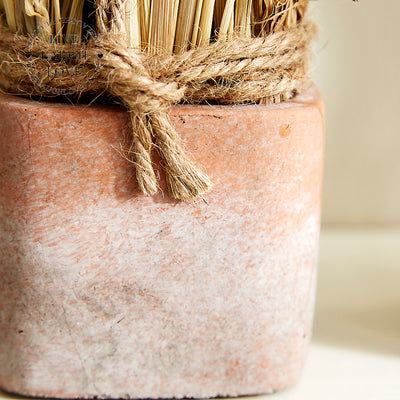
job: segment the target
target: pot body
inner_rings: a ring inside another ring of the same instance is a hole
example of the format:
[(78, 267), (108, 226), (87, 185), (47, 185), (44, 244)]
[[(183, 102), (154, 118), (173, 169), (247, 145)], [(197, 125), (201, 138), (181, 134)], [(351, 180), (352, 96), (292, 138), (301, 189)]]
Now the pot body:
[(32, 396), (66, 398), (164, 398), (234, 396), (274, 392), (294, 383), (301, 373), (312, 329), (318, 248), (323, 158), (324, 115), (321, 97), (314, 86), (291, 101), (277, 105), (227, 106), (184, 105), (172, 107), (171, 118), (189, 153), (214, 181), (215, 188), (201, 200), (190, 204), (170, 200), (166, 191), (160, 166), (160, 193), (152, 197), (138, 194), (134, 169), (121, 155), (120, 149), (126, 144), (127, 114), (118, 107), (51, 104), (2, 95), (0, 101), (0, 386), (7, 391)]

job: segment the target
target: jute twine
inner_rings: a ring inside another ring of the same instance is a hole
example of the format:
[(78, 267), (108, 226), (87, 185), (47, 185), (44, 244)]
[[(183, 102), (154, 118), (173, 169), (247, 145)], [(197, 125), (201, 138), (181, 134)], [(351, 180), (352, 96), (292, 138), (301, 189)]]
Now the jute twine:
[[(129, 113), (132, 137), (132, 144), (126, 155), (136, 167), (136, 176), (139, 188), (145, 194), (154, 195), (158, 190), (158, 183), (151, 156), (153, 148), (157, 149), (164, 169), (168, 191), (173, 198), (186, 201), (196, 198), (209, 190), (212, 184), (208, 176), (191, 161), (184, 149), (179, 136), (170, 122), (169, 111), (171, 105), (183, 102), (217, 102), (221, 104), (257, 103), (262, 99), (267, 102), (273, 102), (279, 98), (290, 98), (301, 89), (308, 77), (308, 57), (311, 40), (316, 30), (312, 22), (301, 22), (296, 27), (261, 38), (237, 38), (217, 41), (207, 46), (188, 51), (182, 54), (169, 56), (155, 55), (127, 47), (119, 32), (122, 25), (116, 1), (112, 2), (98, 0), (96, 19), (98, 37), (81, 46), (86, 52), (85, 60), (70, 60), (81, 69), (79, 76), (62, 76), (54, 80), (44, 75), (39, 85), (33, 81), (26, 67), (27, 60), (26, 49), (29, 48), (29, 62), (44, 70), (49, 66), (65, 66), (66, 61), (48, 60), (40, 56), (43, 52), (76, 50), (76, 46), (53, 44), (11, 33), (7, 28), (0, 26), (0, 88), (4, 91), (16, 94), (50, 96), (49, 87), (59, 90), (73, 86), (82, 88), (77, 95), (106, 93), (119, 99), (124, 105)], [(98, 69), (100, 51), (102, 55), (100, 71)], [(88, 80), (96, 73), (96, 78), (88, 85)]]

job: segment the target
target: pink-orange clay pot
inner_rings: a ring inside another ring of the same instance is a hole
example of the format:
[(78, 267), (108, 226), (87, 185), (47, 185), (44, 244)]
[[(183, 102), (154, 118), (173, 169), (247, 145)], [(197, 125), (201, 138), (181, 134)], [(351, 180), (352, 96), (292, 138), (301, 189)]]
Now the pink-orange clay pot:
[(201, 200), (190, 204), (174, 201), (165, 193), (162, 171), (159, 167), (161, 192), (151, 198), (138, 194), (133, 167), (118, 152), (127, 128), (127, 114), (122, 108), (102, 106), (76, 106), (32, 101), (7, 95), (0, 96), (0, 385), (4, 391), (33, 396), (63, 398), (164, 398), (234, 396), (274, 392), (296, 382), (304, 365), (307, 346), (310, 340), (313, 315), (318, 247), (323, 156), (324, 112), (321, 98), (315, 87), (310, 87), (302, 95), (282, 104), (241, 106), (180, 105), (172, 108), (171, 118), (192, 158), (207, 171), (215, 184), (214, 189)]

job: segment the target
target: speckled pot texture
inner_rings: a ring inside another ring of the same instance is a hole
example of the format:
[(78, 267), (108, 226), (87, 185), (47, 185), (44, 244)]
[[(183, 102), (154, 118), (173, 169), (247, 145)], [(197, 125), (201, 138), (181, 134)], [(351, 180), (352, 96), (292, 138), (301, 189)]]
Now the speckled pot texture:
[(320, 221), (320, 207), (323, 163), (324, 115), (321, 96), (311, 85), (304, 93), (287, 102), (275, 105), (227, 106), (185, 105), (172, 107), (171, 118), (192, 158), (210, 175), (216, 187), (203, 198), (191, 204), (172, 200), (165, 190), (163, 173), (155, 156), (160, 178), (160, 193), (152, 197), (141, 195), (136, 188), (134, 167), (122, 157), (119, 150), (127, 135), (127, 113), (116, 106), (78, 106), (34, 101), (7, 95), (0, 95), (0, 385), (3, 390), (30, 396), (66, 398), (165, 398), (233, 396), (271, 393), (295, 383), (301, 374), (312, 329)]

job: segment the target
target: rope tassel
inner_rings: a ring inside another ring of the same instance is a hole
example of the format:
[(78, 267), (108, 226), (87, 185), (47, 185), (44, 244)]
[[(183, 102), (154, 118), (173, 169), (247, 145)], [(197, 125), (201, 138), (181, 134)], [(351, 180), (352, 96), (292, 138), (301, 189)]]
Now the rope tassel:
[(195, 167), (193, 163), (187, 157), (180, 143), (180, 138), (171, 124), (167, 112), (155, 112), (151, 113), (144, 118), (132, 112), (131, 120), (132, 126), (134, 163), (136, 167), (136, 176), (140, 191), (146, 194), (152, 195), (158, 192), (158, 186), (156, 176), (152, 165), (151, 154), (153, 147), (157, 148), (164, 167), (168, 192), (173, 198), (184, 201), (188, 201), (205, 193), (211, 189), (212, 184), (208, 176)]

